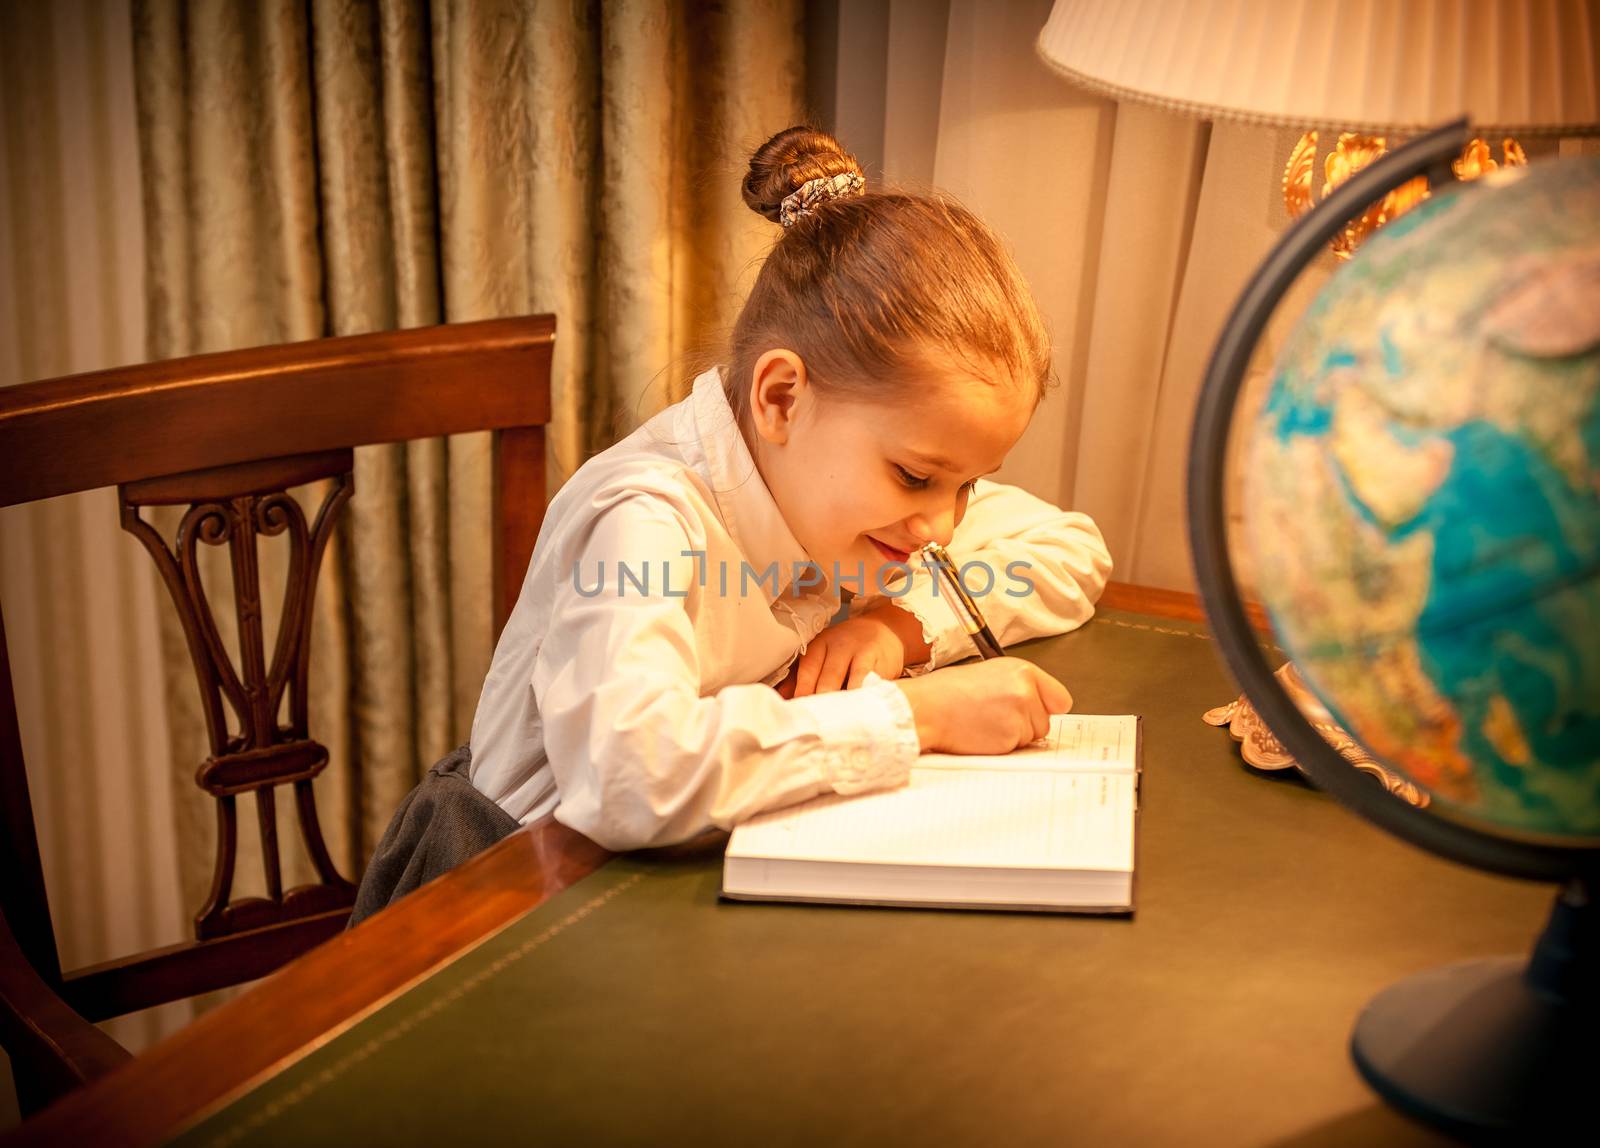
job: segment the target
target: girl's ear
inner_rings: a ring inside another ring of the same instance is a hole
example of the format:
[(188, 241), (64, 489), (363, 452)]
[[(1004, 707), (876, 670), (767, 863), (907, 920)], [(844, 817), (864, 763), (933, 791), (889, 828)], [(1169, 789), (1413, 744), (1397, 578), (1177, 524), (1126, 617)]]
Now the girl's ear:
[(764, 440), (775, 445), (783, 445), (793, 427), (799, 401), (809, 388), (805, 366), (799, 355), (788, 349), (778, 348), (764, 352), (757, 360), (752, 371), (750, 401), (750, 410), (754, 427)]

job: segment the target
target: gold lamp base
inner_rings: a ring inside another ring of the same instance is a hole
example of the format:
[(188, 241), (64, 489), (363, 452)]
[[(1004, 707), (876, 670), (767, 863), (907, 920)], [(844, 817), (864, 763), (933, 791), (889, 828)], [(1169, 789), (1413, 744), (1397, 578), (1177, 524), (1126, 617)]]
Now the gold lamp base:
[[(1389, 792), (1419, 808), (1430, 803), (1427, 794), (1374, 759), (1335, 721), (1327, 709), (1306, 686), (1290, 661), (1274, 672), (1283, 689), (1321, 736), (1354, 767), (1374, 777)], [(1233, 738), (1241, 743), (1241, 756), (1247, 765), (1266, 771), (1294, 769), (1304, 775), (1298, 764), (1261, 719), (1247, 697), (1241, 694), (1235, 701), (1205, 712), (1202, 719), (1213, 726), (1226, 726)]]
[[(1341, 259), (1349, 259), (1363, 240), (1371, 233), (1430, 196), (1427, 178), (1420, 177), (1410, 180), (1370, 206), (1358, 217), (1350, 221), (1329, 243), (1334, 254)], [(1283, 176), (1284, 203), (1291, 218), (1297, 218), (1319, 201), (1314, 182), (1320, 135), (1316, 130), (1304, 133), (1291, 151)], [(1334, 188), (1388, 150), (1388, 138), (1348, 132), (1340, 133), (1323, 160), (1325, 180), (1320, 195), (1324, 199)], [(1506, 136), (1502, 144), (1502, 160), (1494, 160), (1490, 145), (1481, 139), (1472, 139), (1451, 167), (1456, 179), (1469, 182), (1502, 166), (1521, 166), (1528, 163), (1522, 147), (1516, 140)]]

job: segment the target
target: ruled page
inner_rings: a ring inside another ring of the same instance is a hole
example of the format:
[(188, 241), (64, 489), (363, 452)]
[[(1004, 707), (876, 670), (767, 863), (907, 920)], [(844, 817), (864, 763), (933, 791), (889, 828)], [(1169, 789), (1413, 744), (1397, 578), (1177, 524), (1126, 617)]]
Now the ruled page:
[(1137, 717), (1133, 715), (1064, 714), (1052, 716), (1050, 729), (1045, 737), (1006, 755), (988, 756), (923, 754), (916, 764), (917, 768), (965, 768), (999, 766), (1014, 769), (1041, 768), (1055, 770), (1134, 771), (1137, 767)]
[(895, 790), (851, 796), (827, 795), (799, 805), (761, 814), (735, 828), (727, 856), (854, 863), (1047, 869), (1132, 870), (1136, 792), (1135, 759), (1136, 719), (1069, 715), (1052, 723), (1051, 736), (1012, 754), (995, 757), (927, 755), (914, 766), (907, 786)]

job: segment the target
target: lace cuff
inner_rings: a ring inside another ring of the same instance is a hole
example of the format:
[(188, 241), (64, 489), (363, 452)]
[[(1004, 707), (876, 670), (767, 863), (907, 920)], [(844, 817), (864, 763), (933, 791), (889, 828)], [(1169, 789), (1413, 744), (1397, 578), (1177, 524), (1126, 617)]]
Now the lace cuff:
[(938, 667), (962, 660), (978, 653), (944, 594), (928, 577), (914, 577), (904, 594), (886, 599), (916, 617), (921, 625), (923, 641), (929, 646), (930, 656), (926, 662), (905, 669), (906, 676), (918, 676)]
[(821, 746), (825, 784), (841, 795), (895, 787), (905, 783), (911, 766), (920, 753), (914, 718), (908, 699), (897, 686), (870, 672), (860, 688), (795, 699), (793, 703), (814, 709), (827, 736)]

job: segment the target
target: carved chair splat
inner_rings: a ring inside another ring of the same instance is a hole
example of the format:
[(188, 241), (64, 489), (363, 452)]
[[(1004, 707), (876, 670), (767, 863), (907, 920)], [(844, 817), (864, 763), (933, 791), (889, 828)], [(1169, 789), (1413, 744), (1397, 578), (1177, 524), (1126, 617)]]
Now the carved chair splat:
[[(150, 552), (180, 618), (200, 690), (212, 755), (199, 768), (196, 783), (216, 800), (217, 849), (212, 890), (195, 919), (196, 937), (209, 939), (352, 907), (356, 888), (336, 871), (321, 832), (311, 785), (328, 761), (327, 749), (309, 737), (307, 692), (312, 604), (321, 563), (338, 514), (353, 493), (353, 450), (343, 449), (125, 484), (119, 489), (122, 525)], [(292, 785), (302, 838), (320, 881), (283, 892), (274, 795), (278, 785)], [(234, 669), (200, 575), (200, 546), (228, 546), (241, 667)], [(238, 838), (236, 799), (239, 794), (255, 794), (267, 897), (231, 899)], [(290, 563), (271, 666), (265, 660), (264, 616), (257, 537), (287, 535)], [(141, 511), (148, 506), (188, 504), (171, 547)], [(325, 479), (330, 481), (312, 527), (289, 488)], [(287, 690), (290, 721), (280, 726), (278, 717)], [(232, 735), (224, 706), (230, 708), (241, 732)]]

